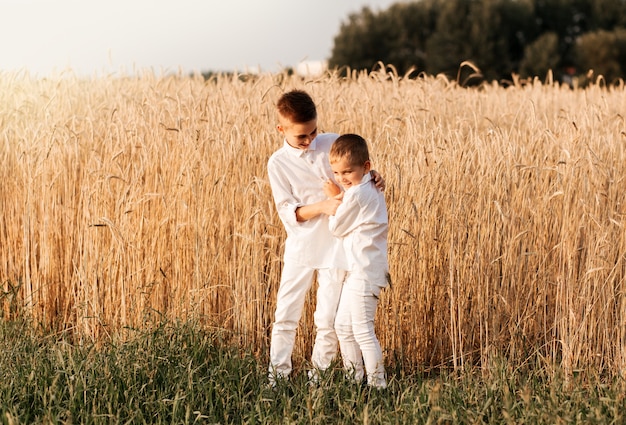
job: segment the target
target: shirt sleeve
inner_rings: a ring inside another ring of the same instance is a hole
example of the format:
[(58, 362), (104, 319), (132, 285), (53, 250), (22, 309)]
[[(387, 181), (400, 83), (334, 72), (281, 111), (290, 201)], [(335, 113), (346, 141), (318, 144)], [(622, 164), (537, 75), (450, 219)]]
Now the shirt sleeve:
[(296, 200), (292, 193), (290, 184), (286, 178), (278, 171), (274, 165), (270, 162), (268, 165), (268, 174), (272, 193), (279, 217), (286, 225), (294, 226), (298, 225), (295, 210), (303, 205)]
[(355, 229), (359, 225), (360, 205), (357, 198), (351, 191), (346, 191), (343, 199), (334, 216), (329, 217), (329, 228), (332, 234), (336, 237), (342, 238), (346, 236)]

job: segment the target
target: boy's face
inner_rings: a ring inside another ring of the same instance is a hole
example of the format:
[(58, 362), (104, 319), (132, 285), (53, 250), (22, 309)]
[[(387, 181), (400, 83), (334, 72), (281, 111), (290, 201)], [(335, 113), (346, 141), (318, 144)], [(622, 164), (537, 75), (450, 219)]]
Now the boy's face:
[(278, 131), (282, 134), (289, 145), (295, 148), (303, 150), (307, 150), (310, 144), (315, 138), (317, 135), (317, 121), (316, 119), (303, 123), (292, 122), (288, 119), (283, 117), (279, 117), (279, 123), (277, 126)]
[(361, 165), (355, 165), (350, 163), (347, 157), (335, 158), (331, 163), (331, 167), (336, 181), (345, 189), (355, 186), (360, 184), (364, 175), (369, 173), (371, 165), (370, 160)]

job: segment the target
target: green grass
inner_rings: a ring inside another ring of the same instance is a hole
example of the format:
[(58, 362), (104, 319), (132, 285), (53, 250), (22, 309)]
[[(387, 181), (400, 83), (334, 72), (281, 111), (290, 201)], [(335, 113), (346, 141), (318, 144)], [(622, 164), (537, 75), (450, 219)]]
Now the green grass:
[(137, 331), (123, 343), (100, 346), (73, 343), (70, 335), (37, 335), (28, 324), (0, 322), (0, 420), (3, 424), (22, 423), (189, 423), (252, 424), (283, 423), (344, 424), (367, 423), (401, 424), (412, 423), (587, 423), (624, 423), (626, 409), (623, 381), (603, 382), (600, 377), (573, 377), (567, 380), (540, 362), (516, 369), (504, 362), (497, 362), (489, 370), (470, 368), (462, 372), (408, 373), (389, 365), (389, 389), (382, 391), (372, 390), (351, 384), (336, 367), (324, 377), (320, 388), (309, 388), (304, 372), (295, 373), (291, 381), (281, 383), (274, 389), (266, 388), (266, 359), (258, 359), (236, 347), (227, 347), (218, 334), (202, 331), (192, 324), (164, 324), (149, 331)]

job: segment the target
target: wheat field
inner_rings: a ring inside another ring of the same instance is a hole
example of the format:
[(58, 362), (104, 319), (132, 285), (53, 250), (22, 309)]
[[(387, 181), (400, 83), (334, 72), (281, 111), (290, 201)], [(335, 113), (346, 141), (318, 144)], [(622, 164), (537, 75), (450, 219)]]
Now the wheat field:
[[(576, 91), (549, 81), (516, 82), (507, 88), (487, 84), (470, 90), (442, 77), (403, 78), (388, 68), (373, 73), (329, 74), (312, 80), (286, 74), (243, 77), (219, 75), (209, 80), (183, 75), (105, 76), (81, 79), (70, 74), (38, 79), (26, 73), (0, 73), (0, 307), (4, 321), (26, 317), (47, 331), (68, 331), (80, 339), (103, 341), (164, 320), (195, 320), (207, 327), (222, 329), (229, 340), (266, 359), (285, 234), (274, 208), (266, 172), (266, 160), (283, 143), (275, 128), (274, 103), (283, 91), (296, 88), (306, 89), (318, 103), (320, 132), (359, 132), (370, 142), (373, 166), (385, 176), (390, 225), (389, 246), (392, 286), (383, 292), (377, 316), (377, 331), (387, 361), (420, 368), (487, 366), (495, 355), (520, 363), (535, 355), (571, 373), (589, 367), (615, 375), (626, 369), (626, 219), (626, 95), (624, 86), (609, 88), (600, 83)], [(306, 361), (312, 342), (313, 292), (308, 299), (294, 355), (296, 365)]]

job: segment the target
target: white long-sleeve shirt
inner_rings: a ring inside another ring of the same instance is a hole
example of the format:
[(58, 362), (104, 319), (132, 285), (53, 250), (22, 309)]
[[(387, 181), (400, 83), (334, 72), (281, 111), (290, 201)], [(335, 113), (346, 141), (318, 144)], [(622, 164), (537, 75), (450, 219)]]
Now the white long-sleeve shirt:
[(285, 141), (282, 147), (271, 156), (267, 166), (270, 184), (278, 213), (287, 233), (284, 256), (285, 260), (292, 260), (307, 267), (318, 269), (339, 267), (345, 268), (344, 264), (338, 263), (337, 253), (339, 244), (329, 231), (328, 216), (324, 214), (303, 222), (297, 222), (295, 210), (299, 207), (315, 203), (326, 199), (323, 189), (324, 182), (329, 179), (334, 180), (328, 157), (330, 147), (339, 135), (334, 133), (320, 134), (312, 141), (307, 150), (294, 148)]
[(359, 185), (350, 187), (345, 191), (342, 204), (338, 208), (335, 215), (329, 218), (329, 228), (333, 235), (341, 239), (343, 248), (347, 261), (347, 269), (353, 277), (372, 280), (380, 286), (386, 286), (387, 282), (386, 276), (389, 270), (387, 252), (388, 217), (384, 194), (375, 187), (368, 172), (363, 178)]

